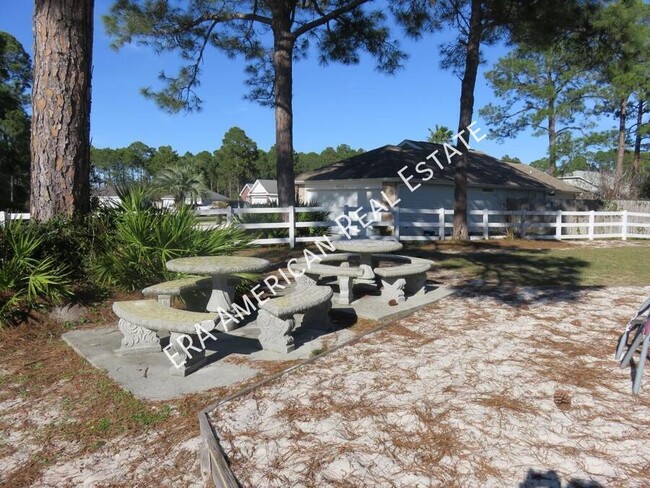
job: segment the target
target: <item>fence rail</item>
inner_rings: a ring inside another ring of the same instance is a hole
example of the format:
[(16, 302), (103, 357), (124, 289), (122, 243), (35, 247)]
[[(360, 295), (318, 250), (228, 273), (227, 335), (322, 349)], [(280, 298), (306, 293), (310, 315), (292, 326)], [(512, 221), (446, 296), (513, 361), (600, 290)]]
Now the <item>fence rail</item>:
[(16, 213), (4, 212), (0, 212), (0, 226), (3, 226), (6, 221), (11, 220), (29, 220), (30, 218), (30, 214), (28, 213)]
[[(296, 236), (296, 229), (311, 228), (329, 228), (331, 234), (345, 235), (344, 228), (351, 235), (380, 239), (385, 237), (402, 241), (423, 241), (444, 240), (450, 236), (453, 228), (453, 210), (444, 208), (434, 209), (395, 208), (374, 213), (361, 209), (356, 210), (346, 206), (339, 210), (322, 207), (296, 207), (217, 209), (209, 211), (205, 215), (215, 216), (215, 222), (201, 224), (207, 228), (226, 223), (236, 222), (238, 216), (249, 214), (279, 214), (283, 216), (282, 222), (243, 224), (248, 230), (287, 229), (288, 237), (263, 238), (253, 241), (254, 244), (272, 244), (287, 243), (292, 247), (298, 242), (314, 242), (325, 238), (317, 236)], [(650, 239), (650, 213), (602, 211), (508, 211), (484, 209), (468, 211), (469, 228), (472, 239), (496, 238), (511, 235), (531, 239), (580, 239), (619, 238), (625, 240), (629, 238)], [(330, 220), (315, 222), (297, 221), (296, 215), (305, 212), (329, 212)]]
[[(453, 225), (453, 210), (442, 208), (434, 209), (394, 208), (373, 213), (368, 210), (350, 208), (334, 209), (323, 207), (288, 207), (210, 209), (200, 213), (200, 226), (207, 229), (238, 222), (245, 230), (258, 231), (262, 234), (279, 230), (286, 230), (286, 235), (281, 237), (258, 237), (252, 244), (289, 244), (292, 248), (297, 243), (324, 241), (325, 237), (317, 234), (326, 232), (343, 237), (347, 233), (352, 236), (363, 236), (376, 239), (388, 238), (403, 241), (426, 241), (443, 240), (451, 236)], [(472, 239), (498, 238), (510, 235), (531, 239), (586, 239), (590, 240), (603, 238), (628, 239), (650, 239), (650, 213), (622, 211), (508, 211), (484, 209), (468, 211), (469, 231)], [(301, 214), (321, 212), (329, 216), (329, 220), (309, 221), (300, 218)], [(0, 212), (0, 226), (9, 219), (29, 219), (29, 214), (16, 214)], [(242, 222), (246, 215), (266, 215), (274, 215), (267, 221), (251, 223)], [(316, 229), (311, 235), (304, 235), (304, 229)]]

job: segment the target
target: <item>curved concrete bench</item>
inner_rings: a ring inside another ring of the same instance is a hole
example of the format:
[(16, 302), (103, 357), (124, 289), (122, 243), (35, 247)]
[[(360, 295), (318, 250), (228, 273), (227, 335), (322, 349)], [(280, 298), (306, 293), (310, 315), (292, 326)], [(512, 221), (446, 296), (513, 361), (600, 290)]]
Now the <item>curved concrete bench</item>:
[[(193, 312), (172, 308), (162, 304), (155, 300), (137, 300), (113, 303), (113, 310), (119, 318), (118, 326), (123, 335), (120, 348), (114, 352), (119, 355), (161, 351), (160, 343), (156, 331), (165, 331), (170, 333), (171, 356), (178, 355), (177, 364), (183, 363), (183, 367), (177, 368), (173, 365), (170, 369), (171, 374), (175, 376), (186, 376), (205, 364), (205, 350), (201, 347), (196, 347), (197, 335), (197, 324), (206, 332), (214, 331), (216, 324), (216, 314)], [(184, 339), (188, 344), (184, 345)]]
[(262, 304), (259, 311), (257, 321), (260, 328), (260, 334), (259, 339), (263, 349), (283, 353), (288, 353), (294, 349), (294, 341), (291, 333), (295, 327), (294, 314), (304, 313), (303, 323), (318, 324), (320, 325), (326, 323), (331, 304), (332, 290), (326, 286), (318, 286), (314, 284), (301, 285), (293, 292), (287, 295), (271, 299)]
[(412, 264), (419, 263), (428, 263), (433, 266), (436, 263), (433, 261), (428, 259), (416, 257), (402, 255), (390, 254), (373, 254), (373, 258), (377, 258), (377, 260), (382, 260), (392, 262), (396, 262), (405, 264), (412, 263)]
[(184, 292), (199, 289), (211, 289), (212, 283), (211, 278), (196, 276), (192, 276), (161, 283), (144, 288), (142, 292), (145, 297), (151, 297), (156, 298), (160, 304), (171, 307), (171, 301), (172, 297), (181, 295)]
[(294, 269), (301, 271), (315, 282), (324, 277), (336, 277), (339, 288), (339, 293), (338, 302), (341, 304), (350, 304), (352, 300), (353, 279), (373, 279), (375, 276), (370, 266), (366, 265), (361, 265), (354, 267), (350, 267), (347, 261), (340, 266), (335, 266), (327, 264), (313, 263), (309, 265), (304, 261), (298, 260)]
[(382, 285), (381, 296), (389, 300), (394, 299), (398, 302), (405, 302), (405, 293), (413, 295), (419, 295), (424, 294), (424, 288), (426, 281), (426, 273), (431, 267), (431, 263), (422, 261), (388, 267), (379, 267), (374, 269), (375, 274), (381, 278)]

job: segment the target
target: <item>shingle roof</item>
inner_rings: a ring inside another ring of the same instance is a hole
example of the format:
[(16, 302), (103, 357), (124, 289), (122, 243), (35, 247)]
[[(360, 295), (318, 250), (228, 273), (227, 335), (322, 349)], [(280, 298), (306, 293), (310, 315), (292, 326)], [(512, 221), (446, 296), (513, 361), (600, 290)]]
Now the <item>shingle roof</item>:
[(276, 180), (266, 179), (259, 179), (257, 180), (264, 188), (270, 194), (276, 194), (278, 193), (277, 186), (277, 182)]
[[(391, 181), (400, 181), (398, 173), (405, 165), (409, 168), (402, 173), (406, 176), (412, 175), (416, 177), (413, 181), (418, 181), (414, 166), (423, 161), (434, 173), (434, 177), (428, 181), (453, 185), (454, 177), (453, 159), (451, 165), (448, 166), (443, 145), (419, 141), (405, 140), (397, 146), (387, 145), (297, 176), (296, 182), (356, 179), (379, 179)], [(553, 185), (543, 182), (531, 175), (513, 168), (497, 159), (478, 151), (469, 150), (468, 186), (514, 188), (552, 191), (556, 189)], [(437, 150), (437, 158), (443, 165), (443, 170), (432, 160), (425, 158)]]
[(507, 164), (519, 171), (523, 172), (553, 187), (558, 191), (570, 193), (581, 193), (580, 189), (559, 179), (552, 176), (545, 172), (531, 166), (523, 164), (511, 163), (507, 162)]

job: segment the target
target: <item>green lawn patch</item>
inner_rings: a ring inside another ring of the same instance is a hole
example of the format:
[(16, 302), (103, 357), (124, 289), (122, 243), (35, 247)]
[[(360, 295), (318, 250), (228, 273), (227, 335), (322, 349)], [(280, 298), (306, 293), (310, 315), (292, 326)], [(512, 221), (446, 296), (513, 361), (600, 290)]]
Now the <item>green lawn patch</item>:
[(495, 285), (534, 286), (625, 286), (650, 284), (650, 245), (644, 246), (604, 248), (589, 248), (522, 250), (509, 250), (473, 251), (454, 253), (439, 251), (422, 251), (415, 254), (437, 261), (439, 270), (445, 270), (460, 274), (469, 281), (479, 279)]

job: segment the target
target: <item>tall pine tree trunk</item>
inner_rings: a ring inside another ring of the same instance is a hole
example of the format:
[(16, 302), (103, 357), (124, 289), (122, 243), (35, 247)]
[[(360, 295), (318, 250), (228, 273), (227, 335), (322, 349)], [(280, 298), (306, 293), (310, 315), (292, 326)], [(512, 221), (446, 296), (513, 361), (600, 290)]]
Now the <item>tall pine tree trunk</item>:
[[(556, 137), (557, 139), (556, 128), (555, 99), (554, 95), (549, 99), (548, 108), (549, 112), (548, 119), (549, 158), (549, 167), (548, 171), (550, 175), (555, 175), (557, 168), (557, 152)], [(547, 83), (552, 86), (553, 82), (553, 71), (552, 60), (549, 56), (545, 56)]]
[(36, 0), (33, 22), (35, 36), (34, 51), (34, 81), (32, 93), (31, 154), (32, 158), (31, 177), (31, 215), (34, 220), (46, 221), (59, 214), (88, 213), (90, 205), (89, 171), (90, 165), (90, 120), (93, 23), (93, 0)]
[[(290, 31), (291, 25), (290, 9), (283, 9), (283, 11), (273, 15), (274, 23), (273, 27), (274, 39), (274, 45), (273, 62), (275, 70), (275, 78), (274, 85), (276, 136), (278, 199), (279, 206), (290, 206), (295, 204), (295, 180), (293, 162), (293, 122), (292, 99), (292, 56), (295, 40)], [(283, 5), (275, 8), (282, 8), (286, 2), (276, 2)]]
[[(472, 121), (474, 101), (474, 92), (479, 62), (479, 52), (482, 33), (482, 13), (481, 0), (472, 0), (468, 43), (466, 48), (465, 69), (461, 87), (460, 108), (460, 115), (458, 132), (463, 134), (464, 139), (469, 142), (470, 138), (466, 130)], [(455, 147), (463, 154), (456, 158), (454, 182), (455, 186), (454, 197), (455, 203), (454, 208), (453, 239), (469, 240), (469, 229), (467, 215), (467, 186), (468, 150), (460, 139)]]
[(618, 146), (616, 158), (615, 173), (615, 183), (614, 181), (615, 196), (618, 198), (619, 189), (621, 188), (624, 166), (624, 157), (626, 145), (626, 128), (627, 104), (628, 96), (620, 99), (619, 104), (619, 118), (618, 141)]
[(548, 130), (549, 153), (549, 164), (548, 173), (554, 176), (557, 171), (557, 149), (556, 136), (557, 138), (556, 129), (556, 122), (555, 115), (553, 114), (548, 116), (549, 132)]
[(632, 170), (632, 174), (633, 182), (635, 182), (639, 174), (640, 166), (640, 160), (642, 136), (643, 120), (643, 116), (645, 104), (645, 100), (639, 96), (638, 100), (636, 122), (635, 139)]

